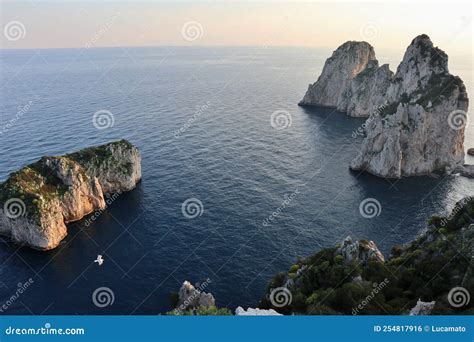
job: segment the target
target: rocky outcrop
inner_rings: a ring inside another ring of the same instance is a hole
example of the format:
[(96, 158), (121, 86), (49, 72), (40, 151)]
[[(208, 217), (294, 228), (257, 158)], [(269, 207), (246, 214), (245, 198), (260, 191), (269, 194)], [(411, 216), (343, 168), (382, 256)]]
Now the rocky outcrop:
[(384, 256), (379, 250), (376, 245), (373, 241), (365, 240), (361, 240), (353, 242), (352, 238), (348, 235), (342, 242), (340, 247), (338, 248), (337, 253), (343, 256), (345, 261), (348, 262), (356, 261), (365, 264), (371, 259), (376, 260), (382, 263), (385, 262)]
[(450, 74), (447, 67), (448, 57), (444, 52), (434, 46), (428, 36), (422, 35), (413, 40), (407, 50), (387, 91), (383, 110), (369, 120), (366, 126), (366, 136), (362, 143), (359, 154), (350, 164), (351, 169), (367, 171), (375, 175), (388, 178), (421, 175), (452, 170), (464, 162), (464, 128), (468, 106), (468, 100), (465, 87), (461, 79)]
[(196, 289), (190, 282), (184, 281), (179, 291), (179, 297), (177, 306), (175, 310), (183, 311), (192, 309), (196, 309), (200, 307), (210, 308), (215, 306), (215, 300), (212, 294), (204, 292), (201, 288)]
[(365, 69), (356, 76), (351, 81), (344, 91), (342, 96), (342, 100), (338, 103), (337, 110), (345, 112), (349, 115), (355, 117), (368, 117), (372, 114), (375, 114), (383, 108), (386, 103), (385, 94), (391, 83), (393, 76), (393, 72), (389, 69), (389, 65), (385, 64), (379, 67), (377, 60), (370, 60)]
[(428, 302), (424, 302), (419, 299), (418, 300), (416, 304), (410, 311), (409, 315), (411, 316), (430, 315), (430, 314), (434, 307), (436, 303), (435, 301)]
[(103, 209), (107, 206), (103, 195), (118, 192), (131, 190), (141, 178), (140, 154), (136, 148), (127, 141), (124, 140), (83, 150), (73, 154), (57, 157), (46, 157), (11, 174), (9, 178), (0, 185), (0, 233), (9, 236), (15, 242), (26, 245), (39, 250), (48, 250), (56, 247), (67, 234), (66, 223), (79, 220), (93, 211)]
[(388, 65), (379, 66), (372, 48), (367, 42), (348, 42), (339, 47), (326, 62), (322, 73), (317, 82), (310, 86), (300, 105), (332, 106), (353, 116), (369, 117), (365, 125), (366, 136), (362, 143), (359, 153), (350, 163), (351, 169), (366, 171), (378, 176), (389, 178), (396, 178), (450, 171), (464, 163), (464, 128), (467, 117), (468, 101), (465, 87), (461, 79), (450, 74), (448, 68), (448, 57), (443, 51), (435, 47), (427, 35), (420, 35), (411, 42), (395, 74), (390, 71)]
[(321, 74), (316, 82), (309, 86), (304, 98), (300, 101), (299, 105), (313, 105), (329, 107), (344, 107), (343, 103), (346, 104), (347, 100), (346, 88), (350, 85), (351, 80), (364, 70), (365, 70), (369, 62), (375, 60), (375, 53), (373, 47), (369, 44), (365, 42), (361, 42), (349, 41), (340, 46), (326, 61)]
[(256, 308), (249, 308), (246, 310), (239, 306), (235, 311), (235, 315), (238, 316), (283, 316), (280, 314), (272, 309), (268, 310)]
[(98, 179), (102, 187), (104, 193), (118, 193), (132, 190), (141, 179), (141, 157), (139, 151), (125, 139), (117, 142), (96, 147), (88, 148), (65, 156), (78, 162), (85, 170), (87, 174)]

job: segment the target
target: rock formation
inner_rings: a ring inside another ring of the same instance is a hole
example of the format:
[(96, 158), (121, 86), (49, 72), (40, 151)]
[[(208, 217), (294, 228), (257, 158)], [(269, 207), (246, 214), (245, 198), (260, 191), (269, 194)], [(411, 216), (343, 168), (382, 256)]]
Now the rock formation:
[(366, 134), (359, 153), (350, 164), (351, 169), (367, 171), (378, 176), (390, 178), (428, 174), (453, 170), (464, 163), (464, 127), (467, 119), (468, 99), (465, 87), (461, 79), (450, 74), (448, 68), (448, 57), (443, 51), (435, 47), (427, 35), (420, 35), (412, 41), (394, 75), (385, 64), (379, 67), (371, 46), (366, 43), (347, 42), (334, 52), (332, 57), (327, 60), (322, 74), (316, 83), (310, 86), (300, 105), (309, 105), (332, 106), (353, 116), (370, 116), (365, 128)]
[(340, 107), (346, 100), (344, 93), (346, 89), (350, 84), (351, 80), (361, 72), (366, 69), (368, 63), (375, 60), (375, 53), (373, 47), (369, 44), (365, 42), (361, 42), (349, 41), (340, 46), (337, 50), (333, 52), (332, 56), (326, 60), (323, 70), (317, 81), (308, 87), (306, 94), (299, 104), (302, 105), (315, 105), (329, 107)]
[(385, 261), (383, 254), (379, 250), (374, 242), (366, 240), (361, 240), (353, 242), (351, 237), (349, 236), (343, 240), (340, 247), (337, 251), (337, 253), (343, 256), (346, 262), (356, 261), (361, 262), (366, 265), (369, 259), (373, 259), (378, 261), (382, 263)]
[(428, 302), (424, 302), (419, 299), (418, 300), (415, 306), (410, 311), (409, 315), (411, 316), (430, 315), (430, 314), (434, 307), (436, 303), (435, 301)]
[(56, 247), (67, 234), (66, 223), (79, 220), (88, 214), (96, 210), (104, 209), (106, 205), (104, 195), (133, 189), (141, 178), (141, 159), (138, 150), (131, 144), (124, 140), (100, 146), (85, 149), (75, 153), (58, 157), (44, 157), (16, 172), (12, 173), (6, 181), (0, 185), (0, 234), (9, 236), (15, 242), (26, 245), (39, 250), (48, 250)]
[(200, 308), (208, 308), (215, 307), (215, 300), (212, 294), (204, 292), (202, 287), (196, 288), (188, 281), (184, 281), (179, 291), (178, 296), (178, 302), (175, 311), (182, 313), (186, 311), (192, 310)]
[(256, 308), (249, 308), (246, 310), (239, 306), (235, 311), (235, 315), (238, 316), (283, 316), (271, 308), (268, 310)]

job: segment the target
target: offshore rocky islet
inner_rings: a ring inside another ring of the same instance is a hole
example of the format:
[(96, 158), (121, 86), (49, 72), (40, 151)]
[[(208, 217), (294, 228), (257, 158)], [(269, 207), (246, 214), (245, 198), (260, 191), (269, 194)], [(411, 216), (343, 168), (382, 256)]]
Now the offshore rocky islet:
[(362, 170), (384, 178), (399, 178), (405, 176), (425, 175), (440, 172), (451, 172), (455, 170), (467, 176), (471, 175), (468, 169), (463, 169), (464, 157), (464, 126), (467, 119), (468, 99), (465, 86), (460, 78), (449, 73), (448, 66), (448, 57), (445, 52), (434, 46), (429, 37), (423, 34), (413, 39), (395, 73), (391, 72), (387, 64), (379, 67), (373, 47), (366, 42), (347, 42), (340, 46), (326, 62), (322, 72), (317, 81), (310, 85), (299, 105), (332, 107), (356, 117), (369, 117), (365, 126), (366, 135), (360, 147), (360, 151), (349, 164), (352, 170)]
[(47, 156), (11, 174), (7, 180), (0, 185), (0, 234), (10, 237), (14, 242), (41, 250), (48, 250), (57, 247), (67, 234), (67, 223), (79, 220), (96, 210), (103, 210), (106, 206), (105, 196), (132, 190), (141, 179), (141, 157), (138, 149), (126, 140), (122, 140), (95, 147), (87, 148), (74, 153), (56, 157)]

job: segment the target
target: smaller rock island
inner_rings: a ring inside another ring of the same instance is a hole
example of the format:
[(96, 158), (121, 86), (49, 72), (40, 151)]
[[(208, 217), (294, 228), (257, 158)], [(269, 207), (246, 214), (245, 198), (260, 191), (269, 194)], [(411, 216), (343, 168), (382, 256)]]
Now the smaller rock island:
[(84, 149), (77, 152), (61, 156), (46, 156), (37, 161), (11, 174), (5, 182), (0, 184), (0, 234), (8, 236), (15, 242), (39, 250), (49, 250), (57, 247), (67, 234), (67, 223), (79, 220), (96, 210), (101, 210), (107, 206), (103, 196), (132, 190), (141, 179), (141, 157), (138, 149), (125, 139), (103, 145)]

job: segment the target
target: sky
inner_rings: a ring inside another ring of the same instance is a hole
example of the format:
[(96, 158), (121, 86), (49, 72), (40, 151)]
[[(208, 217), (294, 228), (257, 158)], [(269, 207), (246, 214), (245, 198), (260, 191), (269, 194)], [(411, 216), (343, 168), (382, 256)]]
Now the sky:
[(285, 2), (259, 1), (214, 1), (210, 2), (196, 1), (187, 2), (129, 1), (51, 1), (31, 0), (26, 2), (12, 1), (1, 1), (1, 24), (3, 32), (0, 42), (2, 49), (41, 48), (65, 48), (131, 46), (302, 46), (333, 48), (348, 40), (365, 40), (380, 49), (403, 50), (415, 36), (422, 33), (428, 34), (434, 42), (449, 53), (473, 55), (472, 2), (466, 1), (458, 3), (446, 1), (442, 3), (409, 1), (347, 2), (332, 1), (316, 2), (289, 1)]

